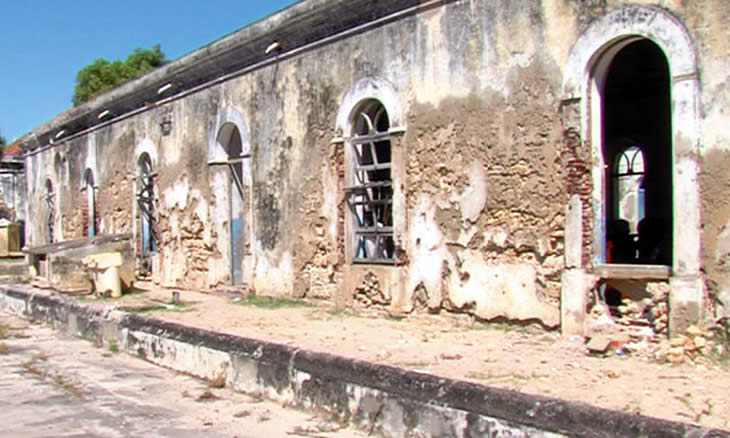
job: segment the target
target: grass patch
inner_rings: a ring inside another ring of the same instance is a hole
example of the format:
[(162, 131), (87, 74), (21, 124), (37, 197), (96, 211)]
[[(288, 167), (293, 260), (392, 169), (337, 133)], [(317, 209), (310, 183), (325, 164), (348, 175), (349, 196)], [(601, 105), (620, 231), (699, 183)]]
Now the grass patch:
[(273, 310), (285, 308), (302, 308), (313, 307), (313, 305), (303, 300), (280, 297), (273, 297), (249, 295), (247, 298), (235, 298), (231, 301), (236, 304), (250, 306), (265, 309)]
[(307, 317), (312, 320), (323, 321), (329, 321), (338, 319), (353, 318), (358, 318), (361, 316), (347, 309), (343, 309), (331, 308), (321, 307), (323, 308), (317, 308), (308, 313)]
[(9, 328), (7, 325), (1, 322), (0, 323), (0, 340), (3, 340), (8, 338)]
[(709, 356), (714, 362), (726, 369), (730, 368), (730, 318), (724, 318), (718, 322), (718, 324), (708, 330), (708, 335), (711, 335), (711, 338), (714, 345)]
[(159, 303), (153, 303), (136, 306), (125, 306), (120, 308), (120, 310), (131, 313), (140, 314), (159, 312), (186, 312), (192, 310), (194, 303), (185, 301), (181, 301), (175, 304)]
[(90, 292), (85, 294), (74, 296), (77, 300), (86, 302), (95, 301), (118, 301), (127, 297), (141, 295), (146, 293), (146, 291), (132, 287), (130, 288), (123, 288), (121, 297), (114, 298), (110, 296), (106, 296), (95, 293)]
[(426, 368), (431, 367), (432, 363), (428, 361), (411, 361), (409, 362), (402, 362), (395, 364), (398, 366), (408, 368)]
[[(525, 381), (530, 380), (530, 377), (525, 375), (508, 373), (504, 374), (495, 374), (491, 372), (486, 373), (480, 372), (469, 372), (465, 377), (477, 380), (490, 381), (505, 381), (509, 380), (520, 381)], [(534, 372), (532, 377), (535, 377)]]
[(114, 353), (118, 353), (119, 351), (119, 347), (117, 341), (117, 340), (112, 338), (107, 341), (107, 347), (110, 352)]
[(122, 295), (124, 296), (128, 296), (141, 295), (147, 292), (143, 289), (139, 289), (134, 287), (129, 287), (127, 288), (123, 288), (122, 291)]

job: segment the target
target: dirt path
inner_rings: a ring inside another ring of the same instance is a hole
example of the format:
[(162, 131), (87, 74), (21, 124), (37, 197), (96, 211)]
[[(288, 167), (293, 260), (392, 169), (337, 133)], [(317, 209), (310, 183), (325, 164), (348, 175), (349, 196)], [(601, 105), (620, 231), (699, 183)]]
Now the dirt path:
[(184, 291), (180, 293), (183, 306), (166, 309), (160, 303), (170, 302), (171, 290), (150, 290), (144, 293), (129, 295), (117, 300), (83, 300), (93, 306), (126, 308), (189, 325), (397, 366), (453, 378), (469, 380), (487, 385), (582, 402), (605, 408), (730, 430), (730, 370), (715, 364), (661, 364), (648, 358), (630, 356), (595, 357), (588, 354), (583, 339), (569, 339), (543, 330), (493, 324), (475, 323), (465, 317), (421, 315), (398, 320), (380, 316), (358, 316), (321, 305), (303, 306), (281, 301), (263, 302), (258, 306), (228, 297)]

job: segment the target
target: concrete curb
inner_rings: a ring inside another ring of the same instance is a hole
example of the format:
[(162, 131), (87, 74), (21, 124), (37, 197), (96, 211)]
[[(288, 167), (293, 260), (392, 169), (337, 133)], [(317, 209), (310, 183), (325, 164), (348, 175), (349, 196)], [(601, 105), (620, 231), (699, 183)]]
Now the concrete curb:
[(104, 345), (115, 341), (119, 349), (165, 367), (205, 379), (225, 378), (226, 385), (238, 391), (256, 394), (302, 408), (327, 412), (339, 418), (389, 437), (474, 437), (481, 436), (518, 437), (536, 436), (607, 437), (730, 437), (730, 432), (700, 428), (690, 425), (593, 407), (585, 404), (526, 394), (404, 370), (397, 368), (269, 342), (214, 332), (114, 310), (95, 310), (70, 298), (23, 285), (0, 286), (0, 306), (7, 311), (50, 323), (77, 336)]

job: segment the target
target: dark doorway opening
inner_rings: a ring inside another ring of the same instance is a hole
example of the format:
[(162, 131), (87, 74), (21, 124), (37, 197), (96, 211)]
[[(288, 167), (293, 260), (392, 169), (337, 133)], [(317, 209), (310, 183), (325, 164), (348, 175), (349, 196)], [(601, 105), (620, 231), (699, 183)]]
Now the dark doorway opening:
[(607, 263), (672, 265), (673, 199), (673, 185), (672, 174), (673, 164), (670, 83), (668, 63), (662, 50), (650, 40), (642, 39), (628, 44), (616, 54), (608, 70), (603, 93), (603, 147), (606, 188), (606, 250), (605, 259)]

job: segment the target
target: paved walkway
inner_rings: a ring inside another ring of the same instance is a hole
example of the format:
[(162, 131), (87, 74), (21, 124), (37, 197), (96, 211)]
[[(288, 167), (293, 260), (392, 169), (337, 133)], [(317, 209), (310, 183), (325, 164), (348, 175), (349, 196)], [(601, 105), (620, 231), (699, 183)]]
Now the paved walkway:
[(151, 288), (145, 292), (127, 295), (120, 299), (79, 298), (83, 303), (96, 307), (114, 307), (192, 326), (402, 367), (447, 377), (472, 381), (487, 385), (582, 402), (605, 408), (730, 430), (730, 371), (713, 363), (672, 365), (657, 363), (649, 358), (632, 356), (597, 357), (588, 355), (582, 339), (569, 339), (541, 329), (475, 322), (463, 315), (418, 315), (399, 320), (380, 315), (356, 315), (348, 311), (339, 311), (324, 303), (303, 304), (285, 300), (243, 299), (185, 291), (180, 292), (181, 305), (169, 305), (173, 291)]
[(127, 355), (114, 353), (113, 346), (94, 347), (91, 343), (63, 335), (45, 325), (34, 324), (0, 311), (0, 395), (0, 437), (92, 437), (113, 438), (136, 437), (235, 437), (242, 438), (307, 436), (330, 437), (366, 437), (365, 433), (347, 429), (299, 411), (283, 408), (277, 404), (220, 388), (213, 388), (201, 381), (161, 368)]

